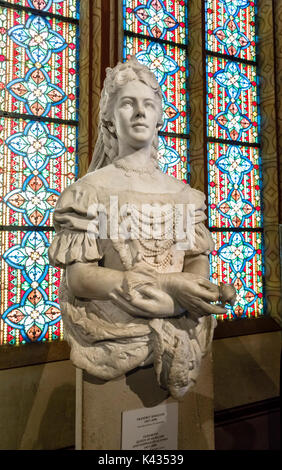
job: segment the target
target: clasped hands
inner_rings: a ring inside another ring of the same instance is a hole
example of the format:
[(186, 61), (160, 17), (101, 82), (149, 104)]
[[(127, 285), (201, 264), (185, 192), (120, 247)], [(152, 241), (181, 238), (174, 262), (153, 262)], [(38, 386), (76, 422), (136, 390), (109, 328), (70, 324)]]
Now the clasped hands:
[[(214, 304), (210, 303), (220, 301), (220, 291), (219, 287), (200, 275), (185, 272), (164, 274), (158, 273), (140, 260), (130, 271), (125, 271), (122, 285), (111, 292), (109, 296), (112, 302), (133, 316), (155, 318), (162, 318), (176, 316), (186, 312), (193, 318), (213, 314), (220, 315), (226, 313), (224, 306), (220, 304)], [(224, 301), (231, 303), (234, 298), (234, 294)]]

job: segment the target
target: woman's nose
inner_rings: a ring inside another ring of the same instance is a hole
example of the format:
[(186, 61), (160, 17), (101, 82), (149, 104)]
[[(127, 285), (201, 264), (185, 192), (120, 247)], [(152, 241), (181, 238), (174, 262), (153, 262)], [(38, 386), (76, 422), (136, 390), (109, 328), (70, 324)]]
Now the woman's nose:
[(136, 105), (136, 115), (139, 116), (144, 116), (145, 114), (145, 108), (142, 102), (137, 102)]

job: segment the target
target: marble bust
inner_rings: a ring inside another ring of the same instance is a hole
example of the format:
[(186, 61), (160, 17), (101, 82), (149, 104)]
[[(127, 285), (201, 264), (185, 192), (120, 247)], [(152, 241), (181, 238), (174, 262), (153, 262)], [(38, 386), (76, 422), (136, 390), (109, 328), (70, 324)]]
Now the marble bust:
[(204, 225), (205, 215), (204, 194), (163, 173), (157, 163), (158, 131), (162, 125), (162, 96), (158, 82), (149, 69), (132, 57), (129, 61), (108, 70), (101, 96), (99, 134), (92, 161), (87, 174), (62, 192), (54, 212), (55, 237), (49, 249), (49, 258), (52, 265), (64, 268), (59, 297), (65, 329), (65, 336), (71, 347), (71, 359), (76, 366), (105, 381), (121, 376), (136, 368), (153, 364), (159, 384), (178, 400), (196, 381), (202, 358), (209, 348), (216, 324), (215, 315), (225, 313), (224, 303), (233, 301), (234, 293), (232, 286), (217, 286), (209, 281), (209, 254), (213, 247), (211, 235)]

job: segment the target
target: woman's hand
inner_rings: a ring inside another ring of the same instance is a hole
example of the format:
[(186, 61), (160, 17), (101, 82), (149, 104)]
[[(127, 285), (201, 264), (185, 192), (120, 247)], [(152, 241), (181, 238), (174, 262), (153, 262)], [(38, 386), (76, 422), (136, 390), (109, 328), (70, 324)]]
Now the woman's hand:
[(219, 300), (219, 288), (205, 278), (199, 275), (183, 272), (179, 273), (165, 274), (161, 276), (161, 287), (174, 298), (189, 314), (199, 316), (214, 314), (221, 315), (226, 313), (226, 309), (221, 305), (210, 304), (211, 302), (215, 302)]
[(171, 316), (178, 315), (185, 310), (179, 306), (169, 294), (154, 286), (145, 285), (137, 290), (131, 290), (130, 296), (121, 289), (114, 290), (110, 295), (112, 302), (133, 316), (155, 318), (163, 318)]
[(210, 304), (219, 300), (219, 288), (202, 276), (183, 272), (179, 273), (159, 274), (152, 270), (142, 262), (137, 262), (133, 269), (125, 272), (122, 286), (114, 289), (109, 296), (112, 302), (131, 315), (150, 318), (161, 318), (179, 315), (187, 310), (191, 317), (197, 318), (201, 316), (214, 314), (219, 315), (226, 313), (226, 309), (221, 305)]

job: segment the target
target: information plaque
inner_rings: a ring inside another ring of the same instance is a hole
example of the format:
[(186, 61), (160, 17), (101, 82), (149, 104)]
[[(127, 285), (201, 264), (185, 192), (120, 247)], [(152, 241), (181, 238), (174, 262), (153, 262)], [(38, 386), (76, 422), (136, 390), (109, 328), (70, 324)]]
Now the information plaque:
[(177, 402), (157, 406), (152, 408), (143, 408), (135, 410), (126, 411), (122, 413), (122, 450), (177, 450), (178, 436), (178, 404)]

